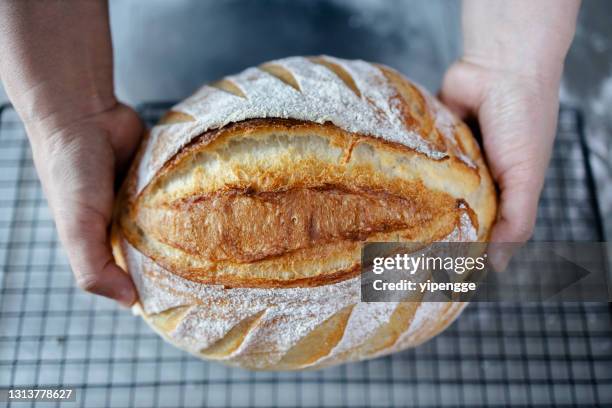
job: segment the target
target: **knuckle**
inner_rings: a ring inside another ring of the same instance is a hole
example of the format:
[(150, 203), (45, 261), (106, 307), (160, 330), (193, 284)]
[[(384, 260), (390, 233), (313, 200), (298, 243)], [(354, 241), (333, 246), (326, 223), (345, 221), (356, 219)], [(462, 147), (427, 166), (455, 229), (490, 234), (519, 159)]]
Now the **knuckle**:
[(97, 288), (99, 284), (99, 280), (97, 276), (93, 274), (81, 274), (76, 276), (76, 283), (79, 288), (87, 292), (95, 293)]

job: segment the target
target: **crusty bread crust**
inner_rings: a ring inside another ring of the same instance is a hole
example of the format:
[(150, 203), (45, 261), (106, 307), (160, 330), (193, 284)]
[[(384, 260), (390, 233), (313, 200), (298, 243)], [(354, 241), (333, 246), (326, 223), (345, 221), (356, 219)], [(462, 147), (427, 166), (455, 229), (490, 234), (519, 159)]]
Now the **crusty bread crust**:
[[(118, 261), (133, 277), (139, 290), (141, 311), (146, 320), (169, 341), (197, 355), (253, 369), (294, 369), (318, 367), (380, 355), (421, 343), (448, 326), (464, 306), (457, 304), (439, 305), (412, 298), (410, 302), (374, 306), (359, 303), (360, 247), (366, 241), (431, 242), (445, 240), (473, 241), (487, 239), (496, 211), (496, 194), (488, 170), (469, 129), (427, 93), (387, 67), (323, 57), (280, 60), (215, 83), (168, 112), (145, 140), (118, 198), (113, 233), (113, 247)], [(328, 122), (325, 108), (308, 114), (314, 104), (309, 99), (297, 117), (272, 117), (277, 105), (271, 105), (264, 117), (248, 117), (247, 113), (260, 114), (261, 110), (242, 106), (263, 84), (270, 87), (267, 76), (276, 80), (269, 94), (296, 105), (294, 92), (302, 92), (304, 99), (321, 96), (320, 104), (334, 104), (329, 95), (342, 94), (361, 114), (351, 126), (345, 123), (347, 115), (334, 108)], [(216, 128), (205, 128), (213, 123), (199, 107), (232, 104), (247, 112), (238, 119)], [(338, 87), (336, 94), (308, 89), (310, 75)], [(371, 124), (357, 123), (382, 115), (380, 134), (373, 134)], [(394, 127), (408, 135), (396, 137)], [(185, 132), (196, 132), (188, 139)]]

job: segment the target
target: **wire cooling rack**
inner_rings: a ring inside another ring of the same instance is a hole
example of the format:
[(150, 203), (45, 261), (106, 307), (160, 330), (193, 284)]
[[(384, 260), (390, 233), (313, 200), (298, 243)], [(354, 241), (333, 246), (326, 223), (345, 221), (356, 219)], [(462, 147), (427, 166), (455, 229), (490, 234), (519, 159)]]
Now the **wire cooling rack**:
[[(440, 336), (418, 348), (384, 358), (312, 372), (284, 373), (250, 372), (201, 361), (164, 343), (139, 319), (108, 300), (81, 292), (76, 288), (36, 176), (23, 127), (13, 109), (6, 105), (0, 114), (0, 387), (35, 386), (68, 386), (76, 388), (78, 402), (64, 402), (65, 406), (102, 407), (263, 406), (353, 407), (446, 406), (468, 407), (485, 406), (612, 406), (612, 336), (611, 311), (606, 303), (551, 303), (543, 304), (485, 303), (471, 304), (454, 324)], [(560, 113), (558, 138), (539, 209), (534, 240), (602, 241), (603, 237), (584, 143), (580, 112), (564, 107)], [(147, 123), (154, 123), (169, 104), (146, 104), (140, 110)]]

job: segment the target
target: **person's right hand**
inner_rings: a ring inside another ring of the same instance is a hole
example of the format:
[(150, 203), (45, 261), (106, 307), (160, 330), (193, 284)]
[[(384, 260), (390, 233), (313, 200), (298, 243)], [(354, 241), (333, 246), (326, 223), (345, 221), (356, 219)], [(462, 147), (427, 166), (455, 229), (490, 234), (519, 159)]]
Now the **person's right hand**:
[(137, 114), (127, 106), (117, 103), (109, 108), (89, 115), (52, 130), (36, 123), (29, 124), (28, 131), (32, 145), (34, 161), (55, 220), (59, 236), (66, 250), (78, 286), (87, 291), (115, 299), (125, 306), (131, 306), (137, 299), (135, 288), (129, 276), (114, 263), (109, 241), (109, 225), (111, 221), (115, 187), (117, 174), (125, 169), (141, 138), (142, 126)]
[(460, 60), (451, 66), (446, 74), (440, 94), (441, 99), (460, 116), (473, 116), (477, 118), (482, 133), (483, 145), (492, 175), (500, 190), (500, 205), (497, 220), (492, 230), (490, 241), (501, 244), (490, 247), (490, 260), (497, 271), (504, 270), (517, 243), (522, 243), (529, 239), (533, 232), (538, 204), (554, 141), (558, 107), (558, 81), (543, 81), (536, 76), (501, 69), (481, 63), (473, 63), (468, 60)]

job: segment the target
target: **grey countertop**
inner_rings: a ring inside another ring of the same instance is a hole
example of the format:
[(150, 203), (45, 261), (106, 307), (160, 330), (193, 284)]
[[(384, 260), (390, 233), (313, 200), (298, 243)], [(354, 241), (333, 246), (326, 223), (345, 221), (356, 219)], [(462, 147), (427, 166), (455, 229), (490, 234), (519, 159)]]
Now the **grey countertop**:
[[(292, 2), (280, 0), (257, 1), (241, 0), (214, 1), (186, 0), (171, 2), (160, 0), (139, 0), (127, 1), (111, 0), (111, 20), (115, 53), (116, 85), (118, 96), (132, 105), (146, 101), (177, 100), (186, 96), (202, 83), (266, 60), (289, 55), (324, 54), (377, 61), (393, 66), (433, 91), (438, 88), (445, 69), (460, 53), (460, 3), (444, 1), (364, 0), (297, 0)], [(575, 39), (567, 60), (560, 94), (562, 102), (579, 108), (584, 112), (587, 137), (591, 151), (600, 205), (608, 238), (612, 235), (612, 137), (612, 25), (610, 21), (612, 2), (604, 0), (588, 0), (583, 2)], [(0, 86), (0, 103), (7, 99)]]

